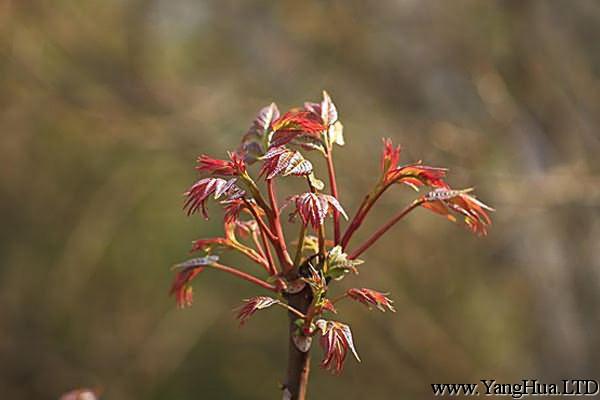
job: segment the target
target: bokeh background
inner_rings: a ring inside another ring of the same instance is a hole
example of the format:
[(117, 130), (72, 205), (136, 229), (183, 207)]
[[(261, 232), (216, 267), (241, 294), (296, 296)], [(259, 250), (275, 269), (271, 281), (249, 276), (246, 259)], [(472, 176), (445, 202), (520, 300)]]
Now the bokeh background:
[[(429, 399), (431, 383), (469, 382), (491, 377), (506, 383), (532, 377), (551, 382), (566, 378), (599, 378), (600, 217), (600, 3), (596, 1), (351, 1), (115, 0), (93, 1), (4, 1), (0, 2), (0, 211), (0, 389), (2, 399), (51, 399), (74, 387), (102, 387), (107, 399), (276, 399), (286, 357), (287, 315), (274, 309), (260, 314), (240, 330), (230, 310), (257, 290), (216, 272), (202, 274), (195, 284), (195, 305), (179, 311), (167, 294), (172, 276), (168, 266), (187, 258), (191, 240), (221, 233), (217, 210), (209, 223), (182, 213), (182, 193), (195, 178), (194, 161), (200, 152), (221, 156), (238, 144), (258, 109), (275, 100), (282, 110), (318, 98), (326, 88), (340, 109), (348, 144), (335, 155), (343, 206), (352, 213), (377, 173), (382, 135), (404, 145), (403, 159), (450, 167), (450, 183), (457, 187), (476, 186), (480, 198), (497, 208), (489, 237), (482, 240), (422, 209), (414, 213), (367, 253), (361, 276), (344, 280), (342, 287), (363, 286), (392, 292), (397, 314), (370, 313), (355, 303), (340, 305), (340, 320), (351, 323), (362, 364), (348, 360), (344, 375), (334, 378), (314, 365), (310, 389), (311, 398)], [(386, 195), (359, 235), (363, 237), (416, 195), (400, 187)], [(281, 192), (291, 193), (299, 182), (290, 178)]]

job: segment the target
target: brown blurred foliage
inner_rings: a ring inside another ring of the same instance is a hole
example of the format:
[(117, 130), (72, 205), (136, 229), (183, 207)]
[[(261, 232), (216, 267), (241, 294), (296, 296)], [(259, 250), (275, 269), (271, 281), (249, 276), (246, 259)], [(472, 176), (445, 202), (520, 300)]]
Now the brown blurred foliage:
[[(600, 3), (596, 1), (349, 1), (116, 1), (0, 1), (0, 207), (2, 214), (0, 253), (0, 386), (3, 399), (56, 398), (73, 387), (101, 387), (109, 399), (278, 399), (277, 384), (282, 378), (286, 347), (286, 314), (276, 311), (264, 312), (240, 331), (229, 311), (255, 289), (216, 273), (205, 273), (196, 284), (196, 302), (190, 310), (177, 310), (168, 294), (172, 263), (185, 259), (190, 240), (221, 232), (217, 217), (206, 223), (183, 216), (181, 194), (194, 179), (193, 160), (202, 151), (219, 157), (236, 145), (258, 109), (274, 100), (284, 109), (318, 97), (327, 88), (340, 110), (348, 143), (336, 156), (342, 204), (351, 212), (371, 184), (377, 167), (382, 135), (404, 144), (403, 159), (451, 167), (450, 184), (460, 187), (475, 185), (481, 199), (497, 208), (490, 235), (482, 240), (420, 209), (368, 252), (359, 280), (343, 282), (392, 292), (398, 313), (381, 315), (351, 304), (339, 306), (342, 320), (352, 325), (363, 364), (349, 362), (342, 377), (332, 377), (315, 367), (310, 389), (313, 398), (429, 398), (430, 383), (475, 381), (489, 377), (508, 382), (530, 377), (549, 380), (573, 377), (598, 377), (600, 278), (600, 80)], [(359, 234), (362, 238), (414, 196), (408, 189), (390, 192)]]

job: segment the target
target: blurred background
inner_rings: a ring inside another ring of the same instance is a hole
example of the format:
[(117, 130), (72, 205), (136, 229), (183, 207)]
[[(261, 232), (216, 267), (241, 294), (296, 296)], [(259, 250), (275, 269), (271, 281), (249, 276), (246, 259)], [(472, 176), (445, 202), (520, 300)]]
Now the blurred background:
[[(310, 398), (430, 398), (430, 383), (461, 383), (492, 377), (504, 383), (532, 377), (552, 383), (564, 378), (599, 378), (600, 232), (600, 3), (596, 1), (374, 1), (195, 1), (191, 0), (0, 1), (0, 211), (0, 390), (4, 399), (51, 399), (74, 387), (102, 387), (107, 399), (276, 399), (286, 359), (288, 317), (277, 309), (263, 312), (240, 330), (230, 311), (244, 298), (261, 292), (246, 284), (209, 270), (195, 282), (195, 305), (180, 311), (167, 293), (172, 277), (169, 265), (187, 259), (191, 240), (222, 233), (216, 207), (209, 222), (182, 213), (182, 192), (195, 180), (194, 158), (202, 152), (221, 157), (237, 144), (259, 109), (274, 100), (282, 110), (320, 98), (322, 89), (328, 90), (339, 108), (348, 144), (335, 154), (342, 204), (351, 214), (378, 174), (381, 137), (386, 136), (403, 145), (403, 162), (419, 161), (451, 168), (449, 182), (456, 187), (475, 186), (480, 199), (497, 208), (489, 236), (483, 240), (427, 211), (417, 210), (368, 252), (360, 276), (347, 278), (336, 290), (356, 286), (390, 291), (398, 312), (394, 314), (369, 313), (358, 304), (341, 304), (339, 319), (352, 325), (362, 364), (348, 360), (344, 374), (335, 378), (317, 367), (321, 349), (315, 349)], [(416, 195), (410, 189), (398, 187), (387, 194), (355, 240), (355, 244)], [(282, 195), (303, 187), (292, 177), (281, 188)]]

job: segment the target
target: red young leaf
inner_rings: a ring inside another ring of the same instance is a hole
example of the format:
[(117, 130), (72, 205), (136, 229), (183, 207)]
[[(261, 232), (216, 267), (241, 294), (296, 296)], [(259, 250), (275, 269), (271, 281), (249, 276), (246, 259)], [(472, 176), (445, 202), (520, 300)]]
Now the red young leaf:
[(271, 126), (274, 133), (272, 137), (271, 146), (281, 146), (286, 144), (298, 137), (305, 135), (316, 138), (320, 137), (320, 133), (324, 131), (325, 127), (320, 117), (312, 112), (295, 110), (288, 112), (273, 122)]
[(323, 125), (328, 127), (332, 125), (338, 121), (338, 112), (336, 107), (329, 95), (326, 91), (323, 91), (323, 99), (321, 103), (309, 102), (304, 102), (304, 109), (312, 113), (321, 118)]
[(198, 165), (196, 168), (197, 170), (207, 172), (211, 174), (226, 176), (238, 176), (242, 174), (246, 171), (246, 166), (244, 161), (244, 157), (237, 152), (228, 152), (229, 160), (223, 160), (215, 159), (206, 155), (201, 155), (197, 160)]
[(448, 186), (443, 179), (446, 175), (447, 169), (443, 168), (426, 166), (419, 163), (402, 166), (388, 172), (386, 179), (390, 182), (407, 184), (417, 190), (423, 186), (428, 186), (438, 188), (447, 188)]
[(262, 136), (266, 134), (270, 128), (272, 122), (280, 117), (280, 113), (278, 108), (275, 103), (271, 103), (270, 105), (266, 106), (261, 109), (256, 117), (250, 130), (257, 134), (257, 135)]
[(284, 176), (293, 175), (298, 176), (310, 174), (313, 169), (312, 164), (302, 156), (300, 152), (290, 150), (282, 146), (272, 148), (261, 158), (265, 160), (260, 174), (266, 174), (266, 179), (271, 179), (278, 175)]
[(236, 178), (233, 178), (227, 181), (220, 178), (209, 178), (205, 178), (198, 181), (184, 194), (187, 198), (183, 208), (187, 210), (187, 214), (190, 215), (196, 212), (200, 209), (205, 219), (209, 219), (206, 208), (206, 201), (210, 196), (214, 194), (214, 198), (218, 199), (224, 195), (230, 200), (241, 198), (246, 193), (235, 185)]
[(401, 146), (394, 147), (391, 139), (388, 138), (383, 140), (384, 146), (380, 163), (383, 176), (384, 185), (389, 185), (395, 183), (403, 183), (412, 187), (416, 190), (423, 186), (438, 187), (447, 187), (447, 184), (443, 181), (448, 169), (422, 165), (421, 162), (400, 166), (399, 165)]
[(399, 145), (394, 149), (393, 144), (390, 138), (383, 139), (384, 148), (382, 153), (381, 162), (380, 161), (382, 173), (385, 175), (389, 171), (397, 168), (400, 158), (401, 147)]
[(261, 109), (247, 132), (243, 137), (240, 149), (245, 156), (245, 162), (252, 163), (264, 154), (265, 148), (269, 146), (271, 126), (272, 122), (280, 117), (280, 113), (275, 103), (271, 103), (271, 104)]
[(294, 201), (297, 209), (292, 213), (292, 217), (296, 214), (300, 215), (302, 222), (305, 226), (310, 223), (316, 231), (323, 223), (326, 216), (335, 209), (347, 219), (347, 215), (340, 204), (334, 196), (319, 193), (318, 194), (307, 192), (302, 194), (293, 196), (289, 199), (287, 204)]
[(486, 211), (495, 211), (494, 209), (486, 205), (469, 194), (474, 189), (457, 190), (438, 188), (422, 197), (424, 201), (422, 206), (446, 217), (453, 222), (457, 220), (451, 212), (463, 215), (465, 224), (471, 231), (480, 236), (485, 236), (487, 233), (487, 226), (491, 225), (491, 220)]
[(358, 289), (359, 288), (354, 288), (347, 291), (348, 296), (352, 299), (360, 302), (364, 304), (368, 307), (374, 306), (378, 308), (380, 311), (385, 312), (386, 308), (390, 311), (394, 312), (396, 311), (392, 305), (393, 301), (388, 298), (386, 293), (382, 293), (374, 290), (364, 288)]
[(275, 299), (265, 296), (258, 296), (243, 300), (245, 304), (236, 309), (237, 313), (237, 318), (240, 322), (240, 325), (244, 325), (250, 317), (252, 317), (256, 311), (267, 308), (271, 306), (280, 302), (279, 300)]
[(191, 259), (180, 264), (176, 265), (172, 268), (180, 270), (176, 274), (170, 290), (170, 294), (175, 296), (178, 307), (183, 308), (192, 304), (193, 300), (193, 290), (189, 283), (200, 273), (204, 270), (204, 266), (211, 264), (218, 261), (218, 257), (213, 255), (204, 257)]
[(321, 303), (321, 310), (332, 312), (332, 313), (337, 314), (337, 310), (336, 310), (334, 305), (329, 299), (325, 298), (324, 298)]
[(242, 211), (247, 211), (247, 206), (245, 202), (241, 199), (236, 199), (232, 200), (226, 200), (221, 202), (221, 204), (224, 208), (224, 222), (229, 223), (234, 221), (238, 219)]
[(338, 374), (342, 372), (345, 359), (349, 350), (353, 353), (354, 356), (360, 363), (360, 359), (355, 349), (351, 331), (348, 325), (343, 324), (339, 322), (320, 319), (315, 322), (315, 324), (319, 330), (321, 335), (320, 342), (322, 348), (324, 352), (324, 358), (320, 365), (334, 374)]

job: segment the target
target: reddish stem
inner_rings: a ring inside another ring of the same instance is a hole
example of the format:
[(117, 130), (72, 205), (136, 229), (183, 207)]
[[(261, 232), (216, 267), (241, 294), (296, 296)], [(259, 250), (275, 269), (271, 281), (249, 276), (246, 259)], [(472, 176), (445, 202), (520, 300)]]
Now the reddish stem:
[(232, 247), (234, 249), (238, 251), (243, 254), (251, 260), (260, 265), (267, 267), (267, 262), (258, 252), (251, 248), (241, 243), (234, 241)]
[(255, 284), (273, 292), (277, 292), (276, 286), (262, 280), (252, 275), (234, 268), (224, 265), (217, 263), (213, 263), (207, 266), (209, 267), (220, 270), (231, 274), (245, 280)]
[(249, 202), (246, 198), (243, 198), (244, 203), (245, 203), (250, 211), (254, 218), (257, 222), (260, 228), (269, 239), (273, 242), (274, 242), (278, 239), (276, 237), (266, 225), (262, 219), (259, 215), (256, 209), (253, 204)]
[(265, 235), (263, 233), (261, 229), (261, 238), (264, 248), (266, 255), (267, 260), (271, 271), (270, 273), (271, 275), (275, 275), (279, 272), (274, 262), (270, 246), (266, 239)]
[(366, 196), (343, 236), (341, 243), (343, 250), (347, 246), (351, 238), (354, 233), (360, 226), (364, 220), (367, 214), (375, 203), (388, 187), (389, 186), (385, 186), (379, 190), (376, 186), (374, 196), (368, 195)]
[[(294, 336), (298, 334), (298, 326), (294, 323), (298, 318), (295, 314), (289, 313), (288, 365), (286, 377), (283, 390), (288, 392), (284, 395), (284, 399), (288, 398), (292, 400), (305, 400), (308, 387), (308, 381), (310, 369), (310, 349), (306, 352), (299, 351), (294, 342)], [(307, 285), (302, 291), (296, 294), (288, 295), (288, 304), (306, 315), (312, 301), (312, 293), (310, 289)]]
[[(329, 149), (326, 156), (328, 171), (330, 186), (332, 194), (339, 202), (335, 171), (332, 158), (332, 154), (331, 149)], [(338, 245), (340, 238), (340, 216), (338, 211), (334, 209), (333, 213), (334, 227), (334, 243)]]
[[(270, 275), (274, 275), (273, 272), (272, 265), (268, 259), (265, 251), (262, 245), (265, 244), (264, 237), (260, 231), (258, 233), (255, 230), (251, 235), (254, 243), (258, 252), (265, 262), (264, 266), (266, 271)], [(259, 235), (262, 240), (262, 244), (259, 240)]]
[(269, 270), (270, 275), (275, 275), (279, 272), (274, 262), (272, 254), (271, 249), (267, 240), (267, 236), (271, 242), (275, 242), (276, 238), (264, 223), (262, 219), (259, 215), (254, 206), (254, 205), (244, 198), (243, 200), (247, 206), (257, 222), (259, 227), (261, 239), (264, 247), (264, 251), (266, 254), (266, 258), (269, 266), (270, 272)]
[(293, 263), (287, 251), (287, 247), (283, 233), (280, 218), (279, 208), (278, 208), (272, 179), (266, 179), (272, 215), (271, 224), (277, 237), (277, 245), (275, 246), (280, 262), (283, 267), (283, 271), (287, 273), (292, 269)]
[(329, 301), (334, 305), (338, 302), (348, 297), (348, 293), (346, 291), (345, 293)]
[(355, 259), (359, 256), (370, 247), (384, 234), (395, 224), (399, 221), (405, 216), (417, 207), (421, 205), (425, 201), (421, 199), (417, 199), (393, 217), (384, 225), (380, 228), (368, 239), (360, 246), (353, 252), (347, 257), (350, 259)]

